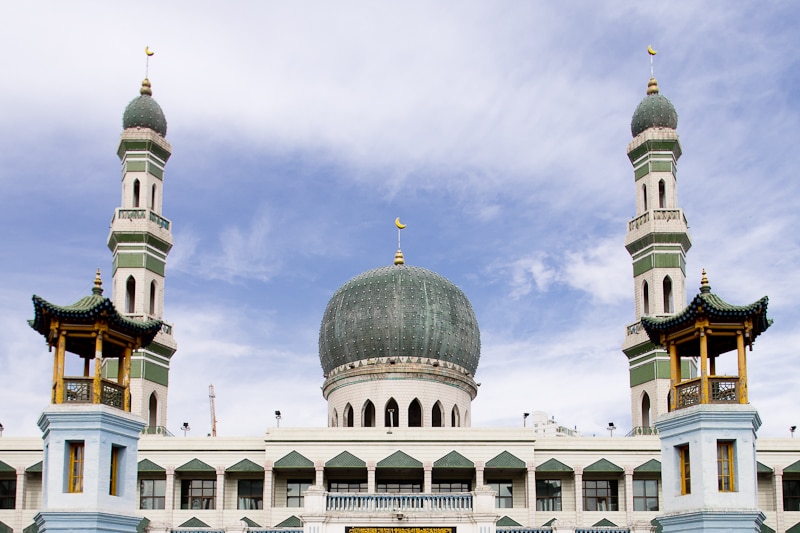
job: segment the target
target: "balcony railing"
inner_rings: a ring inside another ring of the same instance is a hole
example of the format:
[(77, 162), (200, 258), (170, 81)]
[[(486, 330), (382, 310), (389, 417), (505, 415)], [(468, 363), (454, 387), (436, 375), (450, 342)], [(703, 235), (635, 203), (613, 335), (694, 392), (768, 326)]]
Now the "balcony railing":
[(683, 221), (683, 224), (688, 226), (687, 220), (680, 209), (653, 209), (629, 221), (629, 231), (633, 231), (637, 229), (641, 226), (650, 222), (651, 219), (650, 214), (652, 211), (652, 220), (669, 221), (674, 220)]
[(143, 220), (147, 219), (164, 229), (169, 230), (170, 226), (170, 221), (162, 217), (149, 209), (144, 209), (140, 208), (136, 209), (122, 209), (120, 208), (116, 210), (115, 217), (119, 219), (138, 220)]
[(401, 511), (405, 512), (426, 511), (471, 511), (473, 506), (473, 495), (468, 493), (432, 494), (370, 494), (348, 493), (334, 494), (330, 492), (327, 496), (326, 511), (355, 512), (392, 512)]
[[(63, 403), (94, 403), (93, 388), (93, 378), (81, 377), (64, 377), (64, 392)], [(124, 398), (125, 388), (109, 380), (101, 379), (101, 394), (100, 403), (120, 409), (124, 409)]]
[[(708, 377), (709, 391), (709, 403), (738, 403), (740, 398), (739, 383), (739, 377), (722, 376)], [(695, 378), (681, 383), (676, 387), (677, 397), (677, 408), (682, 408), (701, 403), (701, 378)]]
[(643, 436), (658, 435), (658, 431), (656, 427), (650, 426), (635, 426), (631, 430), (626, 436)]
[(142, 429), (141, 434), (146, 435), (158, 435), (172, 437), (174, 436), (166, 427), (162, 426), (146, 426)]
[(554, 530), (550, 527), (536, 527), (532, 528), (522, 527), (517, 527), (509, 528), (503, 527), (499, 527), (495, 529), (497, 533), (552, 533)]

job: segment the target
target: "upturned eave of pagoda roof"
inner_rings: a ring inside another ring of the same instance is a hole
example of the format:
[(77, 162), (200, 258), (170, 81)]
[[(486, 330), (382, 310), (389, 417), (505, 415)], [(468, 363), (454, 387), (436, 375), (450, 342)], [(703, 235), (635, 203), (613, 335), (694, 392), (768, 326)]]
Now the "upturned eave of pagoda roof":
[(61, 325), (91, 325), (104, 321), (112, 332), (141, 340), (141, 347), (150, 344), (162, 326), (162, 320), (151, 320), (141, 321), (128, 318), (119, 313), (110, 299), (97, 294), (91, 294), (68, 306), (59, 306), (51, 303), (37, 295), (32, 296), (35, 315), (33, 320), (29, 321), (31, 327), (49, 339), (52, 318), (57, 318)]
[(641, 322), (651, 341), (657, 345), (661, 345), (661, 335), (678, 332), (693, 327), (700, 320), (706, 318), (711, 325), (738, 324), (751, 320), (752, 328), (750, 340), (752, 341), (772, 324), (772, 320), (767, 318), (768, 297), (766, 296), (748, 305), (738, 306), (730, 304), (711, 292), (701, 290), (683, 310), (673, 315), (660, 317), (642, 316)]

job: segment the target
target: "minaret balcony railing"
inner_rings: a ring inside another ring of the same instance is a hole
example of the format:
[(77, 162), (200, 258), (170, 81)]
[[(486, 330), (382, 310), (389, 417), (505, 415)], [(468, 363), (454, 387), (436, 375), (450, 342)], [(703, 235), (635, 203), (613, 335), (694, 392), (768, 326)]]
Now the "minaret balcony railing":
[(147, 220), (168, 231), (170, 227), (170, 221), (149, 209), (129, 209), (117, 208), (114, 219), (112, 219), (112, 224), (116, 219), (125, 220)]
[(326, 510), (333, 512), (409, 512), (442, 511), (471, 512), (473, 508), (473, 497), (471, 493), (427, 494), (376, 494), (344, 493), (338, 494), (328, 493), (326, 500)]
[(681, 209), (653, 209), (642, 214), (629, 222), (629, 231), (635, 231), (640, 227), (650, 222), (651, 218), (655, 221), (682, 221), (684, 226), (688, 226), (688, 223)]
[[(86, 403), (90, 404), (94, 403), (94, 396), (93, 389), (94, 379), (90, 377), (64, 377), (63, 403)], [(120, 409), (124, 409), (124, 402), (125, 388), (115, 382), (104, 379), (101, 379), (101, 386), (100, 403), (102, 404)]]
[[(160, 318), (153, 315), (133, 314), (125, 313), (124, 316), (132, 320), (147, 321), (147, 320), (160, 319)], [(172, 335), (173, 325), (162, 321), (161, 332), (167, 335)]]
[[(709, 394), (709, 398), (708, 403), (740, 403), (740, 378), (728, 376), (708, 376)], [(701, 378), (699, 377), (681, 383), (676, 386), (677, 404), (678, 409), (702, 403), (701, 386)]]

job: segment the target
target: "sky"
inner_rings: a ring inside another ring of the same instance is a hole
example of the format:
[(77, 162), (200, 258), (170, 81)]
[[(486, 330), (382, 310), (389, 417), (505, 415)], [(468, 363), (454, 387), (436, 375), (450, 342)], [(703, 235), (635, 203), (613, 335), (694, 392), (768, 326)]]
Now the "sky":
[(796, 143), (800, 137), (800, 61), (796, 33), (800, 15), (793, 2), (719, 4), (708, 2), (528, 2), (504, 1), (314, 2), (9, 2), (0, 7), (0, 48), (4, 49), (0, 143), (0, 219), (3, 245), (0, 252), (0, 420), (7, 436), (37, 436), (36, 420), (49, 401), (53, 361), (42, 338), (25, 324), (33, 315), (32, 294), (65, 306), (88, 294), (98, 266), (110, 288), (111, 254), (106, 246), (109, 223), (122, 194), (117, 149), (124, 107), (136, 96), (145, 72), (145, 45), (156, 51), (148, 68), (154, 96), (165, 112), (173, 155), (165, 169), (163, 215), (171, 220), (175, 245), (168, 259), (164, 319), (173, 325), (179, 348), (171, 363), (168, 427), (175, 435), (186, 421), (196, 437), (210, 432), (208, 385), (215, 385), (218, 435), (259, 435), (275, 424), (274, 410), (282, 411), (282, 428), (327, 425), (317, 344), (323, 310), (336, 289), (358, 273), (391, 263), (396, 247), (395, 216), (407, 224), (401, 242), (407, 263), (436, 271), (458, 285), (471, 301), (481, 328), (480, 390), (472, 406), (472, 426), (522, 426), (522, 412), (543, 411), (585, 435), (604, 436), (611, 420), (623, 436), (631, 427), (627, 361), (620, 349), (627, 325), (634, 321), (632, 267), (622, 242), (636, 206), (633, 173), (626, 155), (632, 112), (645, 94), (650, 71), (647, 44), (658, 50), (654, 66), (661, 91), (677, 107), (683, 155), (678, 164), (678, 201), (689, 222), (693, 246), (687, 257), (687, 297), (695, 296), (704, 267), (714, 292), (733, 304), (747, 304), (767, 294), (772, 325), (748, 355), (749, 394), (763, 421), (759, 436), (789, 437), (789, 427), (798, 424), (800, 253)]

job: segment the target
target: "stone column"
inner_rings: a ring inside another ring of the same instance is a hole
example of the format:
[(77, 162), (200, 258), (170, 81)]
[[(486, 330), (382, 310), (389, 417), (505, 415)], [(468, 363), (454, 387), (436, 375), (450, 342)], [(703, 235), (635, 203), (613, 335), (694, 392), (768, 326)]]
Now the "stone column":
[(273, 489), (274, 485), (273, 480), (273, 474), (272, 461), (267, 460), (264, 465), (264, 474), (263, 499), (263, 506), (265, 518), (265, 525), (268, 526), (272, 524), (271, 515), (273, 504)]
[(225, 472), (224, 467), (217, 467), (216, 472), (216, 486), (215, 505), (217, 517), (217, 523), (222, 524), (223, 520), (225, 477)]
[(175, 478), (174, 469), (173, 467), (167, 467), (166, 470), (165, 497), (165, 511), (167, 511), (171, 519), (171, 513), (174, 509), (175, 491), (174, 482)]
[(432, 470), (433, 464), (430, 462), (426, 462), (423, 464), (424, 472), (424, 480), (422, 490), (423, 493), (430, 493), (432, 486)]
[(627, 466), (624, 469), (625, 497), (625, 504), (626, 520), (628, 524), (634, 523), (633, 522), (633, 467)]
[(318, 461), (315, 465), (315, 485), (324, 490), (324, 461)]
[(485, 485), (484, 478), (484, 474), (485, 464), (482, 462), (475, 462), (475, 488)]
[(17, 524), (22, 524), (22, 513), (25, 508), (26, 473), (24, 467), (18, 467), (16, 473), (16, 484), (15, 507), (15, 520)]
[(583, 468), (574, 468), (574, 480), (575, 486), (574, 490), (575, 494), (575, 522), (576, 526), (581, 526), (583, 523), (583, 501), (582, 478)]
[(536, 492), (535, 469), (535, 462), (528, 462), (526, 466), (526, 481), (527, 497), (528, 517), (529, 523), (532, 527), (535, 523), (536, 503)]
[(370, 494), (375, 494), (376, 490), (376, 464), (373, 460), (367, 463), (367, 469), (368, 477), (367, 484), (368, 482), (367, 492)]
[(776, 517), (776, 531), (785, 531), (783, 501), (783, 494), (782, 479), (783, 469), (775, 467), (773, 478), (774, 485)]

